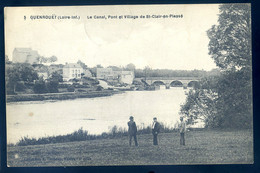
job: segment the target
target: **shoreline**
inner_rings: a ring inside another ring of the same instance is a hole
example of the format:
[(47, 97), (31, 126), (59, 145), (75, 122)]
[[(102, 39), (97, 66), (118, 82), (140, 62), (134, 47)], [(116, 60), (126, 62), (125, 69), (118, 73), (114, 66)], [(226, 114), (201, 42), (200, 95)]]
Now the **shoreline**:
[(90, 98), (101, 97), (110, 96), (116, 94), (124, 93), (124, 91), (105, 90), (101, 91), (97, 91), (83, 92), (73, 92), (55, 93), (36, 94), (30, 94), (6, 95), (6, 103), (18, 102), (33, 101), (55, 100), (71, 100), (79, 98)]

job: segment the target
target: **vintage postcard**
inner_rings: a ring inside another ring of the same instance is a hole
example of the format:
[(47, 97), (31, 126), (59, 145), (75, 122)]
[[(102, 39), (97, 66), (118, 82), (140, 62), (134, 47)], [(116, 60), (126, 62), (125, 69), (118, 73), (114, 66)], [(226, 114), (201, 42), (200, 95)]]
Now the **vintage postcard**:
[(7, 147), (7, 163), (9, 167), (76, 166), (151, 165), (218, 164), (254, 164), (253, 143), (252, 78), (251, 28), (251, 4), (202, 4), (180, 5), (118, 5), (96, 6), (65, 6), (9, 7), (4, 8), (5, 40)]

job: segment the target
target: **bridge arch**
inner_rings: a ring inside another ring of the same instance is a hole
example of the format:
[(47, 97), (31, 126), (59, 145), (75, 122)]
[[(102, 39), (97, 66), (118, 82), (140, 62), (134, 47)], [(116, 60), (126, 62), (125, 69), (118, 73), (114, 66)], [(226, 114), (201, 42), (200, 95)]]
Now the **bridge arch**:
[(167, 85), (162, 81), (157, 80), (159, 81), (155, 81), (151, 84), (154, 85)]
[(193, 80), (189, 82), (187, 86), (190, 87), (198, 87), (199, 86), (199, 82), (194, 80)]
[(175, 80), (176, 81), (172, 81), (170, 84), (171, 87), (182, 87), (183, 85), (184, 84), (180, 81), (179, 80)]

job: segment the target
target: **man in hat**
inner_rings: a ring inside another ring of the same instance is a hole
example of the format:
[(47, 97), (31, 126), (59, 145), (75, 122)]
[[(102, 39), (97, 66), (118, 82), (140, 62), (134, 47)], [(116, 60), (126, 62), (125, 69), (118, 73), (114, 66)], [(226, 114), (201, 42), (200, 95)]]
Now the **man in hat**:
[(137, 130), (136, 123), (134, 121), (134, 117), (132, 116), (131, 115), (129, 119), (131, 120), (128, 122), (128, 126), (129, 140), (129, 144), (131, 147), (132, 139), (133, 138), (134, 138), (135, 144), (135, 146), (138, 146), (136, 134), (137, 134)]
[(185, 145), (185, 135), (184, 137), (186, 130), (186, 124), (184, 120), (183, 121), (183, 117), (180, 117), (180, 121), (181, 121), (179, 125), (180, 137), (180, 145)]
[(157, 122), (157, 118), (155, 116), (153, 119), (152, 129), (153, 139), (153, 145), (158, 145), (158, 140), (157, 136), (159, 132), (160, 128), (160, 124)]

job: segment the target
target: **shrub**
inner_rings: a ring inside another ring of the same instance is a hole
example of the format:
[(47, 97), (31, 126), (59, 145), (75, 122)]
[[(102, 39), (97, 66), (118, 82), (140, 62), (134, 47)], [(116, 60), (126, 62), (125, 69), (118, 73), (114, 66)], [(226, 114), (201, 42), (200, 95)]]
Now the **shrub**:
[(100, 91), (104, 89), (103, 88), (102, 86), (97, 86), (96, 91)]
[(43, 93), (47, 93), (47, 88), (45, 82), (42, 80), (38, 81), (37, 81), (34, 86), (33, 89), (34, 93), (40, 94)]
[(75, 90), (74, 86), (70, 85), (67, 89), (68, 92), (74, 92)]
[(16, 85), (15, 90), (18, 91), (24, 91), (26, 89), (26, 85), (25, 87), (24, 83), (18, 82)]
[(57, 81), (51, 81), (47, 83), (47, 88), (48, 92), (53, 93), (57, 93), (58, 92), (58, 88), (59, 82)]

